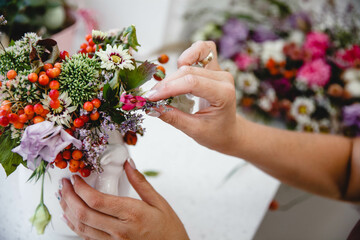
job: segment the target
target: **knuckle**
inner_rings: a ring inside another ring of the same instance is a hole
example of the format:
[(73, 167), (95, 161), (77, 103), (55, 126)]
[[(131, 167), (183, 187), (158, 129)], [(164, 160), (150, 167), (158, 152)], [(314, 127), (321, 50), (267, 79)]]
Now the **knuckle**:
[(76, 230), (81, 234), (86, 232), (86, 226), (84, 224), (80, 223), (78, 223), (77, 226)]
[(184, 79), (185, 83), (192, 87), (193, 88), (197, 86), (198, 82), (197, 78), (194, 75), (188, 74), (186, 75), (185, 75)]
[(75, 216), (79, 222), (86, 222), (88, 217), (87, 214), (86, 210), (82, 207), (81, 207), (77, 209), (76, 208), (75, 215)]
[(178, 122), (178, 117), (174, 114), (173, 114), (170, 112), (167, 113), (163, 114), (160, 117), (162, 120), (171, 125), (176, 126)]
[(130, 238), (128, 232), (125, 230), (121, 231), (118, 231), (113, 234), (115, 240), (129, 240)]
[(192, 74), (193, 72), (193, 68), (190, 66), (185, 65), (183, 66), (179, 69), (183, 74)]
[(223, 71), (224, 77), (226, 79), (231, 83), (234, 84), (234, 79), (233, 75), (229, 72), (225, 71)]
[(95, 197), (90, 198), (89, 202), (88, 200), (88, 205), (90, 208), (97, 209), (102, 208), (104, 206), (104, 202), (103, 198), (97, 196)]
[(206, 41), (205, 44), (213, 50), (217, 49), (216, 48), (216, 45), (214, 41)]

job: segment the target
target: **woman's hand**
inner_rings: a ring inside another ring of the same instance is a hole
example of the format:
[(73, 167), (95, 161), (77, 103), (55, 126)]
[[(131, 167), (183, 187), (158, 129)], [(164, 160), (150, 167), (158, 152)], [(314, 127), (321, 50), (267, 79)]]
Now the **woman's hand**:
[[(147, 95), (150, 100), (154, 101), (188, 93), (206, 99), (211, 105), (195, 114), (188, 114), (175, 109), (172, 111), (161, 112), (161, 119), (179, 129), (194, 139), (199, 143), (207, 147), (224, 153), (231, 154), (233, 150), (231, 148), (237, 140), (237, 127), (236, 104), (234, 81), (232, 76), (229, 72), (222, 71), (217, 61), (216, 47), (213, 42), (198, 42), (194, 44), (179, 57), (178, 64), (179, 70), (166, 78), (155, 86)], [(212, 50), (214, 54), (214, 58), (205, 68), (192, 67), (192, 65), (197, 63), (206, 58)]]
[(64, 217), (67, 224), (74, 232), (84, 239), (93, 240), (151, 240), (189, 240), (187, 233), (177, 215), (163, 197), (157, 193), (140, 172), (133, 168), (134, 164), (126, 162), (124, 167), (129, 180), (132, 185), (142, 199), (140, 200), (124, 197), (119, 197), (101, 193), (87, 185), (79, 176), (73, 176), (72, 180), (73, 184), (67, 179), (62, 180), (63, 187), (60, 191), (60, 195), (62, 196), (60, 204), (64, 212)]

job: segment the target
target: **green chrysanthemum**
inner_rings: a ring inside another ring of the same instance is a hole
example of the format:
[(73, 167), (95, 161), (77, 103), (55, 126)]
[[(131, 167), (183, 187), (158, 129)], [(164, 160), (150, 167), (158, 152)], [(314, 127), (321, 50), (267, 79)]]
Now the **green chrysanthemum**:
[(30, 52), (34, 46), (39, 53), (43, 52), (43, 48), (36, 45), (37, 41), (41, 39), (34, 33), (28, 33), (20, 40), (16, 41), (14, 45), (6, 49), (6, 52), (1, 50), (0, 57), (0, 75), (6, 76), (7, 71), (12, 69), (16, 71), (20, 75), (26, 75), (31, 72), (30, 57)]
[(69, 96), (72, 100), (72, 104), (76, 106), (92, 99), (97, 96), (99, 88), (99, 71), (100, 65), (95, 59), (91, 59), (87, 56), (83, 54), (77, 54), (65, 60), (62, 65), (62, 71), (59, 79), (61, 92), (67, 92)]

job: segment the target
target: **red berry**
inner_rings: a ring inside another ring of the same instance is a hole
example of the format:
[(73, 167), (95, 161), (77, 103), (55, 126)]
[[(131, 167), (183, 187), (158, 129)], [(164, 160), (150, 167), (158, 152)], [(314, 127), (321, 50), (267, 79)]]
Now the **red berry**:
[(32, 120), (34, 117), (35, 113), (34, 112), (30, 114), (26, 114), (26, 115), (28, 119), (28, 120)]
[(92, 38), (89, 40), (88, 41), (89, 46), (93, 47), (94, 45), (95, 47), (95, 44), (92, 39)]
[(28, 80), (33, 83), (37, 82), (38, 78), (38, 75), (36, 73), (32, 73), (28, 75)]
[(83, 123), (88, 123), (90, 119), (89, 116), (85, 115), (81, 116), (80, 115), (80, 119), (81, 119), (85, 122)]
[(85, 110), (89, 112), (93, 111), (94, 107), (94, 105), (90, 102), (85, 102), (83, 106), (84, 110)]
[(57, 68), (50, 68), (52, 69), (48, 69), (46, 72), (46, 75), (50, 78), (52, 79), (58, 77), (57, 72), (57, 71), (53, 69), (55, 69), (60, 70)]
[(38, 81), (40, 82), (38, 83), (44, 86), (48, 85), (50, 81), (49, 77), (48, 76), (44, 74), (45, 75), (42, 75), (40, 76)]
[(16, 71), (14, 70), (9, 70), (7, 73), (7, 78), (10, 80), (15, 79), (15, 78), (17, 75)]
[(64, 60), (67, 58), (65, 57), (69, 57), (69, 53), (66, 51), (61, 51), (60, 53), (60, 57), (63, 61)]
[(4, 110), (0, 110), (0, 116), (6, 116), (8, 113), (8, 111)]
[(92, 34), (87, 34), (89, 35), (86, 35), (85, 40), (88, 42), (91, 38), (92, 40)]
[(56, 157), (54, 161), (57, 162), (64, 160), (63, 159), (63, 157), (61, 153), (59, 153)]
[(136, 145), (137, 141), (137, 137), (136, 133), (132, 131), (128, 131), (128, 133), (127, 131), (123, 138), (125, 143), (127, 143), (129, 145)]
[(166, 64), (169, 60), (169, 59), (168, 55), (164, 54), (160, 55), (158, 59), (159, 63), (164, 64)]
[(67, 162), (65, 161), (57, 161), (59, 162), (55, 162), (55, 166), (61, 169), (65, 169), (67, 166)]
[(92, 53), (93, 51), (94, 53), (93, 48), (92, 46), (88, 46), (86, 49), (87, 54), (88, 53)]
[(28, 120), (28, 116), (26, 114), (23, 114), (19, 115), (19, 122), (24, 123), (26, 123)]
[(50, 89), (54, 90), (58, 90), (60, 87), (60, 85), (58, 81), (54, 80), (52, 81), (51, 81), (49, 85)]
[(7, 127), (9, 124), (10, 123), (8, 118), (5, 116), (0, 116), (0, 126), (5, 127)]
[(79, 171), (82, 177), (86, 177), (90, 176), (91, 172), (92, 171), (88, 168), (86, 167), (79, 170)]
[(73, 136), (74, 135), (72, 130), (71, 129), (67, 129), (65, 130), (69, 135)]
[(39, 116), (41, 116), (45, 118), (50, 111), (48, 109), (44, 109), (43, 113)]
[(154, 79), (156, 79), (157, 81), (161, 81), (164, 79), (156, 74), (153, 75)]
[(43, 106), (39, 103), (34, 106), (34, 111), (37, 115), (41, 115), (44, 111), (44, 110)]
[(47, 73), (44, 71), (40, 71), (42, 72), (39, 72), (38, 76), (45, 75)]
[(166, 73), (166, 71), (164, 67), (160, 65), (159, 64), (156, 68), (156, 69), (162, 71), (165, 75)]
[(78, 118), (74, 120), (74, 125), (76, 128), (80, 128), (84, 126), (85, 123), (84, 122), (81, 118)]
[(24, 127), (24, 123), (18, 122), (17, 122), (13, 124), (15, 129), (23, 129)]
[(64, 149), (69, 150), (72, 148), (72, 144), (69, 145)]
[(71, 165), (69, 165), (69, 168), (70, 172), (75, 173), (79, 171), (79, 167), (75, 167)]
[(67, 150), (62, 153), (63, 159), (70, 160), (71, 158), (71, 151)]
[(57, 100), (59, 98), (60, 94), (58, 90), (54, 89), (49, 92), (49, 97), (53, 100)]
[(61, 105), (60, 100), (58, 99), (54, 100), (51, 100), (50, 103), (50, 107), (53, 109), (58, 109)]
[(40, 116), (37, 116), (33, 118), (33, 119), (34, 124), (41, 123), (39, 122), (43, 122), (46, 120), (44, 118)]
[(72, 154), (72, 158), (77, 161), (81, 159), (83, 157), (83, 153), (79, 150), (74, 150)]
[(24, 109), (25, 113), (28, 115), (34, 114), (34, 107), (31, 105), (27, 105)]
[(88, 44), (86, 43), (82, 43), (80, 47), (80, 49), (86, 49), (88, 46)]
[(17, 122), (18, 122), (19, 118), (17, 114), (11, 113), (10, 114), (9, 113), (7, 117), (9, 121), (9, 122), (13, 124)]
[(94, 121), (98, 120), (100, 116), (99, 112), (96, 111), (96, 112), (90, 114), (90, 118), (93, 122)]
[(54, 68), (57, 68), (61, 70), (62, 66), (61, 63), (55, 63)]
[(95, 108), (99, 108), (101, 105), (101, 101), (98, 99), (93, 99), (91, 102)]
[(44, 65), (43, 68), (45, 72), (48, 70), (53, 68), (53, 65), (50, 63), (48, 63)]

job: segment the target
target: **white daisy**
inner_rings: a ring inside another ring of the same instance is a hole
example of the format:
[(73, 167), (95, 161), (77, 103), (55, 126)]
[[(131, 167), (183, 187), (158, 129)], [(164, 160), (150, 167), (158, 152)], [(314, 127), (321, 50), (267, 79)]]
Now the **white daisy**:
[(360, 81), (351, 81), (345, 85), (345, 90), (353, 97), (360, 97)]
[(347, 69), (344, 73), (343, 76), (343, 80), (346, 82), (360, 81), (360, 69), (350, 68), (351, 69)]
[(236, 80), (237, 87), (246, 94), (256, 94), (258, 90), (260, 84), (259, 81), (253, 73), (240, 73)]
[(305, 132), (319, 133), (320, 131), (319, 124), (315, 121), (309, 119), (309, 120), (303, 122), (298, 124), (296, 128), (298, 130), (296, 131)]
[(50, 107), (50, 103), (51, 99), (48, 95), (43, 94), (44, 99), (40, 101), (43, 105), (44, 109), (46, 109), (50, 111), (46, 116), (48, 121), (55, 122), (59, 125), (63, 125), (69, 128), (71, 128), (70, 122), (72, 121), (71, 114), (72, 112), (76, 111), (77, 107), (75, 106), (71, 106), (72, 100), (68, 97), (68, 93), (64, 92), (59, 96), (60, 104), (61, 104), (59, 108), (57, 109), (53, 109)]
[(95, 54), (100, 57), (101, 61), (101, 68), (103, 68), (109, 70), (125, 69), (134, 70), (135, 68), (131, 59), (132, 58), (130, 54), (129, 55), (128, 50), (124, 50), (122, 46), (121, 45), (112, 47), (112, 46), (108, 44), (106, 48), (106, 50), (107, 51), (101, 50)]
[(96, 30), (92, 30), (92, 38), (94, 42), (94, 43), (98, 44), (103, 42), (106, 38), (108, 34), (104, 32)]
[(278, 40), (274, 41), (266, 41), (263, 45), (263, 47), (261, 55), (261, 59), (264, 64), (266, 64), (270, 58), (277, 62), (281, 62), (285, 60), (285, 56), (283, 50), (285, 43), (283, 40)]
[(238, 72), (238, 68), (236, 64), (235, 65), (234, 61), (230, 60), (220, 60), (220, 66), (223, 70), (228, 72), (231, 73), (234, 78), (236, 77)]
[(269, 98), (265, 97), (261, 97), (258, 101), (258, 105), (262, 110), (266, 112), (270, 112), (272, 110), (273, 106), (273, 104)]
[(290, 112), (291, 116), (300, 124), (306, 123), (309, 122), (310, 118), (310, 116), (315, 110), (315, 104), (313, 100), (308, 98), (302, 97), (297, 97), (292, 105)]

